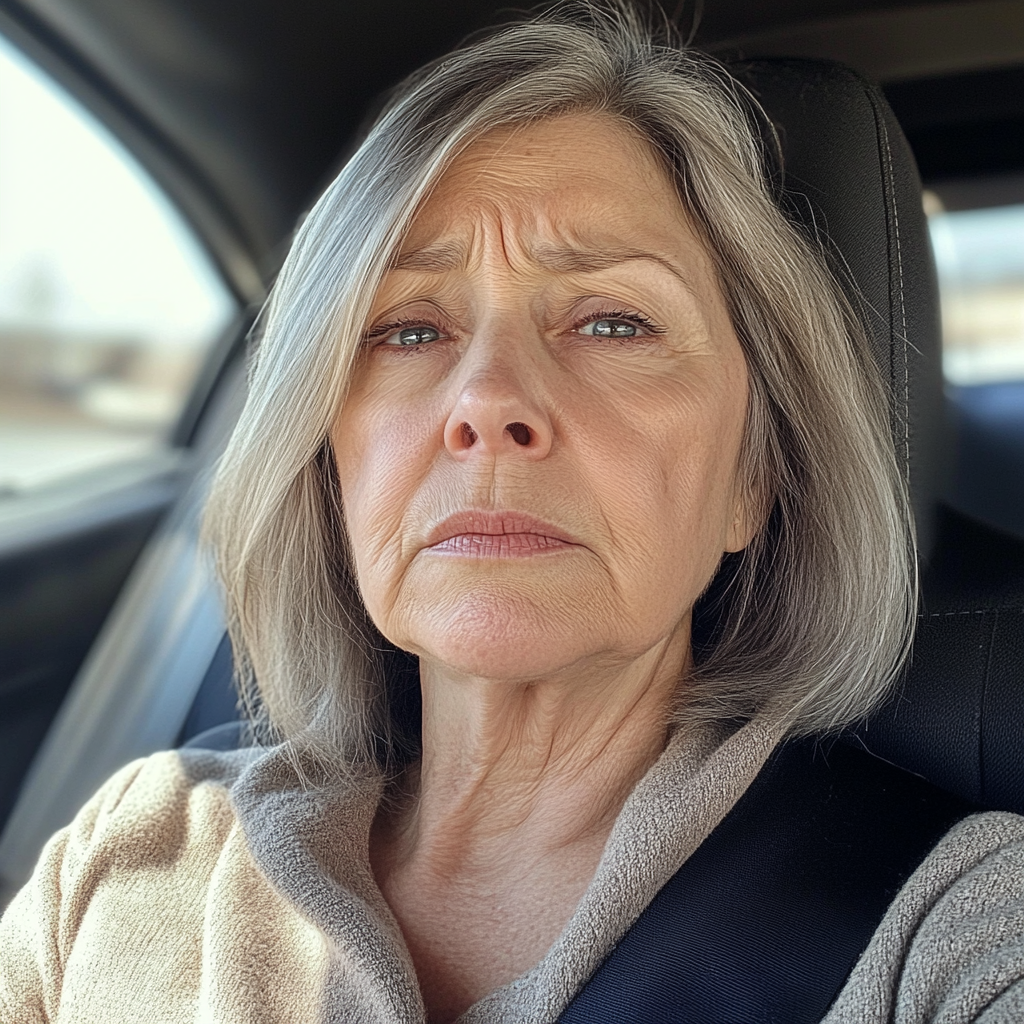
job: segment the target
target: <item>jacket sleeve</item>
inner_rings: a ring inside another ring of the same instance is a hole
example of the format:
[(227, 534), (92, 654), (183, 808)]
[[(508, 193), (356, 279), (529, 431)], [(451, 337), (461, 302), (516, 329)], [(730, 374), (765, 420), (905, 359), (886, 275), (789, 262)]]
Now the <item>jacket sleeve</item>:
[(949, 832), (901, 890), (825, 1020), (825, 1024), (861, 1024), (865, 1021), (916, 1024), (1019, 1024), (1024, 1020), (1024, 818), (1009, 813), (993, 812), (968, 817)]
[(990, 813), (963, 822), (955, 842), (937, 851), (933, 870), (940, 875), (945, 864), (953, 866), (959, 853), (970, 866), (943, 891), (913, 934), (899, 987), (895, 1018), (899, 1024), (930, 1020), (984, 1024), (1020, 1024), (1024, 1017), (1024, 819), (1015, 815)]
[(0, 1020), (7, 1024), (43, 1024), (57, 1019), (60, 1004), (63, 970), (82, 914), (88, 902), (88, 886), (83, 884), (88, 869), (94, 837), (114, 812), (146, 761), (135, 761), (114, 774), (84, 806), (69, 825), (56, 833), (47, 843), (29, 880), (13, 899), (0, 920)]

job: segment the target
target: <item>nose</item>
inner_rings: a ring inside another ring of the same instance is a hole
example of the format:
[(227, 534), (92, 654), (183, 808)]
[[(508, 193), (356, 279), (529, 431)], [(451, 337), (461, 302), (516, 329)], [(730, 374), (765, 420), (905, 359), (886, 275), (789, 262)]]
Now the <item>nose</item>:
[(472, 366), (462, 382), (445, 426), (444, 437), (446, 449), (459, 460), (478, 455), (508, 455), (538, 459), (544, 458), (551, 449), (552, 429), (550, 418), (529, 381), (530, 376), (513, 351), (506, 351), (500, 356), (493, 350), (483, 353), (478, 349)]

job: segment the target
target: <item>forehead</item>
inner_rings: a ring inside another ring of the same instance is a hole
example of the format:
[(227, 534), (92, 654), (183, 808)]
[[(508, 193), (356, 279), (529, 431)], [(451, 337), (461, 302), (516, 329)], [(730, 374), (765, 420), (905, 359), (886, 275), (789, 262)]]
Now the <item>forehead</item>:
[(403, 254), (448, 241), (472, 244), (492, 225), (511, 236), (507, 241), (514, 245), (516, 235), (573, 243), (653, 246), (663, 248), (691, 247), (696, 239), (672, 181), (647, 142), (621, 122), (607, 114), (568, 115), (510, 129), (497, 130), (476, 141), (452, 162), (416, 215), (401, 250)]

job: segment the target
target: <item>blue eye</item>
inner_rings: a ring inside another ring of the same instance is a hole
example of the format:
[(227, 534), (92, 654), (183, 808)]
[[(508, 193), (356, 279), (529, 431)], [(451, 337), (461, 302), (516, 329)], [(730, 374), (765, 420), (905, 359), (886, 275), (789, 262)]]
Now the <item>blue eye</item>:
[(400, 346), (413, 346), (440, 340), (441, 334), (437, 329), (427, 326), (414, 326), (403, 328), (385, 339), (385, 344)]
[(591, 309), (587, 314), (583, 314), (572, 329), (579, 334), (597, 338), (627, 340), (646, 338), (665, 333), (665, 328), (657, 325), (644, 314), (636, 310), (617, 308)]
[(598, 318), (584, 322), (577, 329), (580, 334), (602, 338), (621, 339), (633, 338), (640, 334), (640, 326), (633, 320), (639, 318), (621, 318), (598, 314)]
[(593, 336), (615, 338), (634, 337), (637, 333), (637, 327), (633, 324), (623, 320), (602, 319), (593, 322)]

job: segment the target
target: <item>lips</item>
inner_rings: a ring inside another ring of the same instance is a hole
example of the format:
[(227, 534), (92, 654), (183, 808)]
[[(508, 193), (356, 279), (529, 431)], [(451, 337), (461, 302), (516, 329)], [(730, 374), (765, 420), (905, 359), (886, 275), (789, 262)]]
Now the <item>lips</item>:
[(483, 557), (512, 557), (542, 553), (579, 545), (579, 541), (569, 533), (552, 524), (531, 515), (519, 512), (467, 511), (450, 516), (435, 526), (429, 533), (426, 546), (434, 552)]

